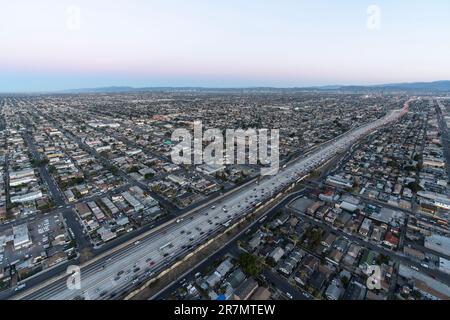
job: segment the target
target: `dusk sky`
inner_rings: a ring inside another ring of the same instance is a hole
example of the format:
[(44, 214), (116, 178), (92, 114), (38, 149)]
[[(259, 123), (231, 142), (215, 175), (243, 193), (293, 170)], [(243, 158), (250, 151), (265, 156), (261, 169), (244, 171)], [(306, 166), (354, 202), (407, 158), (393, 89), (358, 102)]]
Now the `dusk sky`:
[[(450, 0), (415, 1), (407, 0), (364, 1), (360, 0), (325, 1), (281, 0), (208, 0), (92, 0), (88, 1), (74, 0), (0, 0), (0, 92), (60, 90), (64, 89), (109, 86), (179, 86), (234, 87), (269, 86), (284, 87), (335, 84), (366, 84), (400, 82), (450, 80)], [(381, 11), (380, 20), (367, 8), (375, 4)]]

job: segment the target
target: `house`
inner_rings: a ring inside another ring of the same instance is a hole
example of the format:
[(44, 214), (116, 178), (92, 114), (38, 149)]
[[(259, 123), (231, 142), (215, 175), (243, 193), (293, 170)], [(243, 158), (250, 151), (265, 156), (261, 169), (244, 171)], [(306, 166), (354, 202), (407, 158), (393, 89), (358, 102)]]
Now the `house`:
[(359, 234), (360, 234), (365, 237), (367, 237), (369, 234), (372, 223), (372, 220), (365, 218), (362, 223), (359, 230)]
[(375, 258), (377, 254), (373, 251), (368, 249), (366, 249), (363, 254), (360, 261), (359, 266), (360, 269), (365, 270), (370, 266), (374, 265)]
[(341, 260), (343, 256), (343, 252), (340, 251), (336, 249), (333, 249), (330, 253), (326, 259), (331, 262), (337, 265), (338, 265)]
[(312, 215), (314, 215), (317, 210), (324, 205), (324, 202), (317, 201), (315, 202), (307, 208), (307, 214)]
[(256, 281), (253, 277), (251, 277), (239, 285), (236, 289), (234, 293), (234, 299), (237, 300), (248, 300), (253, 293), (255, 292), (258, 287), (258, 283)]
[(250, 300), (260, 300), (262, 301), (269, 300), (271, 296), (271, 292), (266, 288), (262, 287), (258, 287), (254, 293), (250, 298)]
[(255, 250), (260, 244), (262, 240), (261, 237), (260, 233), (256, 233), (248, 242), (248, 246), (251, 250)]
[(85, 203), (77, 203), (76, 205), (75, 203), (75, 208), (81, 218), (85, 218), (90, 215), (92, 214), (92, 212), (89, 208)]
[(310, 278), (308, 282), (309, 285), (315, 289), (315, 290), (320, 291), (324, 285), (327, 279), (326, 275), (322, 272), (318, 270), (317, 270), (315, 271), (314, 271)]
[(244, 281), (246, 277), (242, 270), (238, 268), (230, 274), (230, 275), (227, 279), (227, 284), (231, 286), (232, 288), (236, 288)]
[(342, 298), (344, 300), (364, 300), (364, 298), (366, 294), (366, 286), (358, 282), (354, 281), (352, 281), (349, 285)]
[(75, 201), (76, 199), (73, 193), (70, 189), (69, 189), (65, 191), (65, 195), (68, 201), (71, 202)]
[(326, 291), (325, 290), (325, 295), (328, 300), (339, 300), (339, 299), (343, 294), (345, 290), (339, 278), (334, 278), (331, 282)]
[(222, 277), (226, 275), (233, 267), (234, 266), (231, 262), (230, 259), (225, 259), (216, 269), (216, 270)]
[(349, 241), (343, 237), (340, 237), (335, 241), (333, 247), (342, 252), (345, 252), (349, 244)]
[(285, 252), (282, 248), (278, 247), (276, 247), (269, 255), (268, 257), (272, 258), (275, 262), (276, 263), (284, 256)]
[(393, 249), (397, 247), (399, 243), (399, 238), (390, 231), (387, 231), (384, 238), (383, 244)]
[(213, 272), (213, 273), (209, 275), (205, 281), (209, 287), (210, 288), (212, 288), (221, 280), (222, 276), (221, 274), (216, 271)]
[(361, 247), (355, 244), (351, 244), (343, 260), (343, 264), (344, 263), (348, 266), (352, 266), (356, 263), (355, 262), (359, 255), (360, 250), (361, 252)]
[(278, 224), (281, 225), (285, 224), (289, 219), (289, 215), (286, 213), (283, 214), (279, 217), (278, 217), (276, 221), (277, 221)]
[(312, 272), (316, 269), (319, 264), (319, 259), (311, 255), (308, 255), (303, 261), (303, 265), (304, 267)]
[(297, 266), (298, 262), (295, 258), (291, 257), (288, 257), (283, 263), (279, 270), (286, 275), (290, 275), (293, 271), (296, 266)]
[(329, 248), (330, 248), (336, 239), (337, 238), (334, 234), (330, 233), (325, 239), (321, 241), (321, 243), (324, 247)]

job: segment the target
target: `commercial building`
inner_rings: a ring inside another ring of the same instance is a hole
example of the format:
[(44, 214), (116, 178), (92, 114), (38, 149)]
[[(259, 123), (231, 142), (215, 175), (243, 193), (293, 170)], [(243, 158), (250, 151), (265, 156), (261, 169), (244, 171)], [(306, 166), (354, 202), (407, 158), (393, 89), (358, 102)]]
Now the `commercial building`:
[(440, 253), (450, 256), (450, 238), (442, 236), (435, 234), (432, 235), (425, 238), (424, 245), (425, 247)]
[(32, 201), (39, 199), (40, 199), (44, 196), (43, 195), (41, 191), (35, 191), (37, 192), (32, 192), (22, 195), (16, 195), (18, 196), (11, 197), (11, 202), (14, 203), (20, 203)]
[(14, 249), (17, 250), (30, 246), (32, 243), (29, 233), (27, 224), (25, 223), (26, 224), (16, 225), (18, 226), (13, 226), (13, 235)]

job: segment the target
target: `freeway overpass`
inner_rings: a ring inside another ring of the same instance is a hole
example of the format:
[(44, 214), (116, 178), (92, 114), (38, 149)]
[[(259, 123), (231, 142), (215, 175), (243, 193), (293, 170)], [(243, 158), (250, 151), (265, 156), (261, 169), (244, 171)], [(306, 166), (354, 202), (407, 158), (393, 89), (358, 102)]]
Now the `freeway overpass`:
[(132, 290), (137, 284), (157, 275), (217, 234), (223, 232), (232, 224), (251, 212), (260, 204), (272, 199), (287, 187), (298, 181), (313, 169), (318, 167), (349, 147), (367, 134), (398, 119), (408, 111), (408, 102), (403, 109), (391, 111), (383, 118), (355, 129), (324, 145), (303, 157), (289, 163), (287, 167), (283, 169), (275, 175), (265, 177), (258, 182), (248, 184), (209, 205), (185, 214), (139, 236), (139, 240), (134, 240), (120, 246), (107, 255), (103, 255), (81, 266), (81, 289), (69, 289), (66, 284), (68, 275), (62, 274), (40, 285), (23, 292), (19, 292), (14, 299), (54, 299), (58, 300), (71, 299), (114, 299)]

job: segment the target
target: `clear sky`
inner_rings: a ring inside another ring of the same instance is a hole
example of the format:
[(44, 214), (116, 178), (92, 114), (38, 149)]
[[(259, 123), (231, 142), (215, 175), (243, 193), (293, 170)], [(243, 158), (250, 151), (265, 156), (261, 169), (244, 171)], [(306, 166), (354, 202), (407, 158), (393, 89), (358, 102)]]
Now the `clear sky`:
[[(333, 84), (363, 84), (439, 80), (450, 79), (450, 1), (446, 0), (309, 0), (113, 0), (13, 0), (0, 0), (0, 91), (33, 91), (118, 85), (135, 86), (195, 86), (218, 87), (267, 86), (299, 86)], [(374, 11), (368, 11), (369, 5), (377, 5), (381, 13), (378, 20)]]

